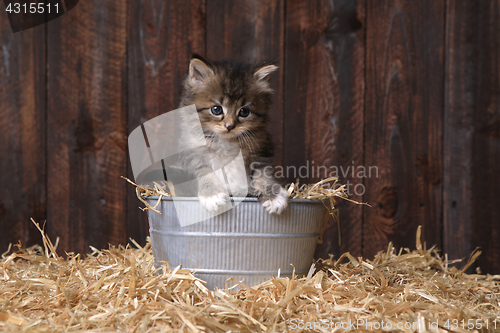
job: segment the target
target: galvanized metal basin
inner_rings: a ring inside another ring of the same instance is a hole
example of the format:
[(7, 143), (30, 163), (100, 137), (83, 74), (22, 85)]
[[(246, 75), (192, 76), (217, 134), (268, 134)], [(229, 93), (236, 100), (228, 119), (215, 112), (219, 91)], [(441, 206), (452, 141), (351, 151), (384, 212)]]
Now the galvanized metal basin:
[[(208, 289), (225, 288), (226, 281), (230, 276), (250, 286), (256, 285), (277, 275), (279, 269), (281, 276), (292, 277), (293, 267), (297, 276), (306, 275), (310, 267), (321, 228), (327, 212), (321, 200), (290, 199), (288, 208), (280, 215), (267, 213), (256, 198), (238, 198), (244, 200), (231, 210), (205, 221), (183, 227), (179, 223), (172, 198), (166, 197), (161, 200), (161, 207), (156, 207), (161, 211), (162, 215), (148, 210), (151, 242), (157, 268), (161, 266), (160, 261), (168, 261), (172, 268), (182, 263), (182, 268), (192, 269), (196, 276), (205, 281)], [(184, 200), (198, 206), (198, 197), (177, 197), (176, 200)], [(152, 206), (157, 202), (158, 197), (151, 197), (147, 199)], [(234, 284), (228, 282), (229, 287)]]

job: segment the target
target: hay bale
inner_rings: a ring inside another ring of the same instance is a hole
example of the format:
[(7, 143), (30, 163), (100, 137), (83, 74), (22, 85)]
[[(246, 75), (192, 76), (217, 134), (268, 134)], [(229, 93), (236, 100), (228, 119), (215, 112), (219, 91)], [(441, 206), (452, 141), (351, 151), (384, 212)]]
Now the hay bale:
[(106, 250), (92, 249), (92, 253), (85, 257), (69, 252), (66, 258), (57, 255), (50, 239), (41, 230), (44, 244), (26, 249), (21, 247), (3, 254), (0, 263), (0, 330), (16, 332), (105, 332), (116, 331), (139, 332), (185, 332), (324, 331), (368, 331), (469, 332), (474, 331), (492, 332), (500, 330), (500, 276), (480, 275), (469, 275), (456, 268), (434, 248), (425, 249), (417, 237), (417, 250), (402, 249), (397, 251), (390, 244), (387, 250), (378, 253), (373, 260), (355, 258), (347, 253), (336, 260), (332, 258), (315, 263), (307, 277), (282, 278), (278, 276), (257, 286), (247, 286), (236, 292), (225, 290), (208, 291), (189, 271), (166, 266), (160, 275), (155, 271), (151, 246), (113, 246)]

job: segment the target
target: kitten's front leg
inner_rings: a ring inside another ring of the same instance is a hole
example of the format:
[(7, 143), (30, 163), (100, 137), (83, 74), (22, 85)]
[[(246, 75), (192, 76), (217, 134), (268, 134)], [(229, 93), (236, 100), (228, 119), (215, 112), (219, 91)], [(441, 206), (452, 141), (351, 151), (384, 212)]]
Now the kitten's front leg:
[(183, 164), (185, 169), (194, 174), (197, 180), (197, 194), (201, 205), (210, 212), (215, 213), (230, 206), (230, 199), (226, 190), (217, 177), (212, 169), (203, 158), (207, 153), (203, 148), (192, 149), (184, 154), (182, 157)]
[(210, 173), (198, 178), (198, 195), (201, 205), (211, 212), (216, 212), (229, 205), (230, 205), (230, 199), (228, 195), (220, 182), (217, 178), (214, 173)]
[(272, 214), (273, 213), (280, 214), (287, 206), (288, 194), (284, 188), (276, 181), (272, 174), (272, 168), (269, 166), (257, 169), (252, 173), (252, 186), (255, 193), (258, 197), (266, 211)]

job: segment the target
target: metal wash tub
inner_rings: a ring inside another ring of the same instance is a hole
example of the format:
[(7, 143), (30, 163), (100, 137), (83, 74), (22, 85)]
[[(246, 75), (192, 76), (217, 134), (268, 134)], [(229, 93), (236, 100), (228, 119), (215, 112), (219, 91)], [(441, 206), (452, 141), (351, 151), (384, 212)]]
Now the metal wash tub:
[[(253, 286), (269, 279), (280, 271), (280, 276), (292, 277), (293, 267), (297, 276), (306, 275), (310, 267), (321, 228), (328, 212), (320, 200), (290, 199), (288, 208), (280, 215), (268, 214), (256, 198), (237, 198), (243, 202), (226, 212), (199, 223), (181, 227), (171, 197), (163, 197), (158, 208), (163, 215), (148, 210), (151, 240), (156, 268), (160, 267), (159, 261), (168, 261), (172, 268), (182, 263), (182, 268), (192, 269), (196, 276), (205, 281), (208, 288), (225, 288), (227, 278), (232, 277), (248, 285)], [(184, 200), (186, 204), (198, 205), (198, 198), (194, 197), (183, 198), (177, 197), (176, 200)], [(156, 204), (158, 197), (146, 198), (152, 205)]]

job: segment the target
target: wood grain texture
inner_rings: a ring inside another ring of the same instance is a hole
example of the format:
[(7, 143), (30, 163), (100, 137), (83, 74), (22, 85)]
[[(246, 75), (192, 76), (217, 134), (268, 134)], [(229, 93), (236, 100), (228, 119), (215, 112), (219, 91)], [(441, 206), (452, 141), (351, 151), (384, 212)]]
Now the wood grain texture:
[(461, 258), (468, 257), (475, 247), (481, 247), (484, 253), (476, 263), (484, 273), (500, 274), (500, 218), (500, 208), (498, 204), (500, 193), (498, 178), (500, 171), (500, 92), (500, 5), (498, 1), (486, 1), (475, 3), (447, 1), (446, 37), (446, 74), (444, 144), (444, 246), (443, 250), (448, 253), (450, 258)]
[(45, 147), (45, 33), (43, 25), (21, 33), (13, 34), (6, 15), (0, 15), (0, 202), (0, 252), (4, 252), (10, 243), (21, 241), (26, 247), (41, 242), (40, 234), (30, 220), (31, 216), (40, 223), (46, 218), (46, 195), (45, 178), (46, 174)]
[(370, 257), (387, 246), (388, 241), (392, 241), (396, 247), (413, 246), (417, 227), (423, 225), (423, 240), (429, 245), (441, 246), (442, 186), (442, 144), (444, 71), (443, 67), (444, 1), (434, 1), (411, 2), (367, 1), (367, 28), (365, 136), (365, 165), (378, 167), (379, 176), (366, 179), (366, 200), (375, 207), (364, 207), (363, 238), (363, 256)]
[[(364, 54), (364, 1), (316, 1), (310, 2), (288, 1), (286, 8), (286, 35), (285, 124), (285, 165), (298, 167), (308, 166), (309, 173), (296, 174), (305, 182), (314, 182), (332, 175), (339, 176), (341, 183), (348, 183), (352, 194), (356, 185), (360, 195), (353, 195), (353, 199), (363, 201), (361, 188), (364, 180), (352, 175), (351, 170), (363, 165)], [(339, 247), (337, 224), (331, 219), (324, 235), (324, 243), (317, 248), (316, 257), (328, 257), (329, 253), (338, 254), (347, 251), (355, 255), (361, 255), (362, 245), (362, 207), (339, 201), (342, 243)], [(289, 180), (294, 181), (295, 175), (290, 174)]]
[[(205, 21), (206, 9), (204, 0), (177, 1), (129, 1), (129, 47), (128, 64), (129, 68), (128, 81), (128, 133), (146, 121), (178, 107), (182, 93), (182, 83), (187, 73), (189, 61), (193, 54), (205, 55)], [(148, 227), (147, 214), (138, 208), (142, 203), (136, 198), (135, 189), (127, 184), (127, 193), (128, 212), (127, 227), (128, 235), (143, 245), (148, 234)], [(134, 179), (129, 160), (127, 174), (129, 178)]]
[(178, 107), (183, 81), (193, 52), (211, 60), (228, 59), (251, 62), (273, 60), (281, 68), (270, 80), (276, 92), (270, 126), (277, 149), (277, 165), (293, 167), (283, 181), (312, 182), (337, 173), (342, 183), (348, 183), (354, 199), (371, 203), (373, 209), (339, 201), (342, 246), (337, 241), (337, 223), (330, 221), (315, 257), (346, 252), (370, 257), (393, 241), (396, 247), (414, 247), (416, 227), (423, 225), (423, 239), (429, 247), (435, 244), (452, 258), (467, 257), (477, 245), (484, 251), (477, 263), (483, 273), (500, 274), (500, 214), (498, 176), (500, 172), (500, 1), (469, 2), (450, 0), (423, 1), (275, 0), (232, 1), (212, 0), (116, 0), (103, 2), (82, 0), (67, 14), (43, 26), (13, 34), (5, 15), (0, 15), (0, 232), (0, 253), (11, 242), (40, 243), (40, 235), (29, 220), (45, 221), (50, 238), (60, 237), (59, 251), (89, 252), (88, 245), (107, 248), (107, 243), (124, 244), (129, 236), (144, 245), (149, 224), (133, 189), (120, 176), (133, 177), (127, 152), (127, 134), (144, 122)]
[(271, 86), (274, 90), (273, 107), (271, 111), (269, 129), (275, 144), (275, 159), (277, 165), (283, 165), (283, 85), (284, 63), (284, 0), (264, 0), (246, 1), (242, 0), (232, 1), (215, 0), (207, 2), (207, 34), (206, 55), (209, 60), (221, 60), (226, 59), (251, 63), (274, 62), (279, 68), (278, 72), (272, 74), (271, 81)]
[(120, 177), (126, 172), (126, 59), (126, 16), (127, 0), (116, 1), (82, 1), (67, 14), (48, 25), (48, 73), (47, 161), (48, 167), (47, 181), (48, 185), (48, 231), (51, 238), (60, 237), (59, 251), (89, 252), (89, 244), (101, 249), (110, 244), (126, 244), (126, 185)]

